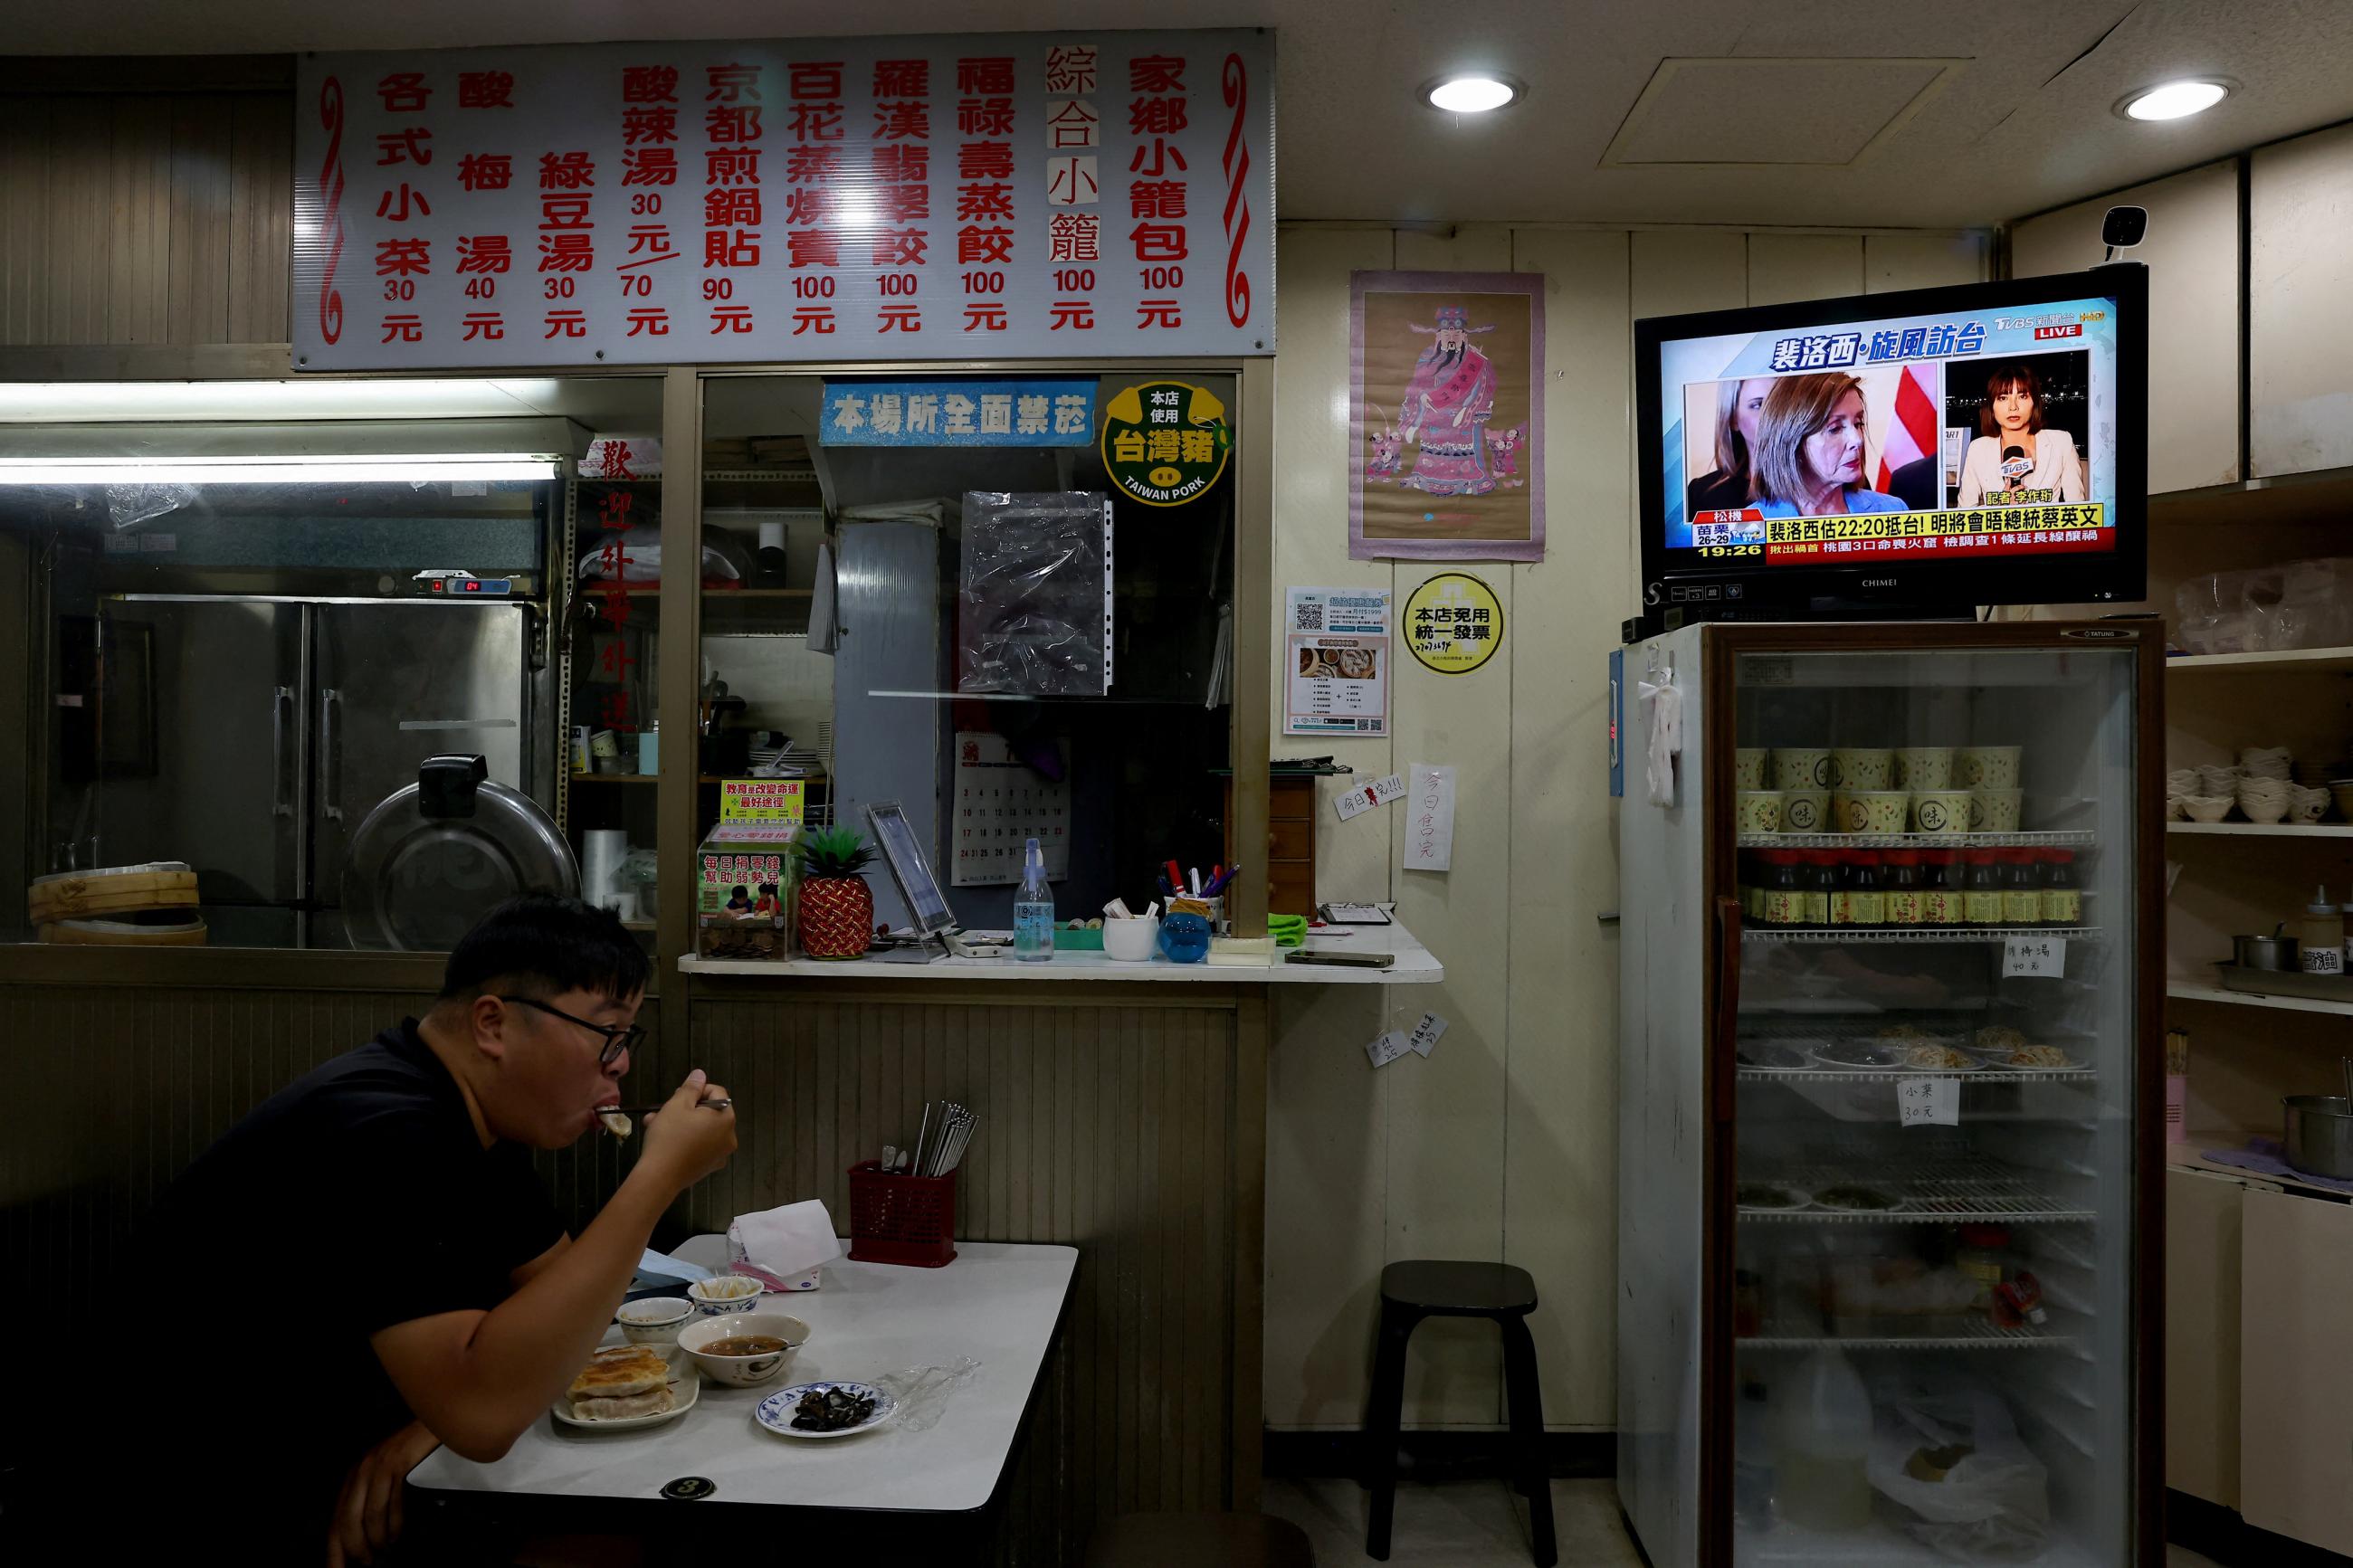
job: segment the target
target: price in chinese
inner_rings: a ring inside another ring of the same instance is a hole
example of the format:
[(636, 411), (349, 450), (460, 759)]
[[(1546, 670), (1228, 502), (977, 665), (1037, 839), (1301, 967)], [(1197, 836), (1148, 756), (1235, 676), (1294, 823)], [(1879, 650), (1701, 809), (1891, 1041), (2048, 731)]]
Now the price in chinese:
[(2063, 977), (2066, 943), (2064, 937), (2034, 935), (2009, 938), (2006, 943), (2003, 971), (2004, 977)]
[(1896, 1092), (1901, 1127), (1926, 1125), (1958, 1126), (1959, 1079), (1948, 1076), (1908, 1078), (1900, 1082)]

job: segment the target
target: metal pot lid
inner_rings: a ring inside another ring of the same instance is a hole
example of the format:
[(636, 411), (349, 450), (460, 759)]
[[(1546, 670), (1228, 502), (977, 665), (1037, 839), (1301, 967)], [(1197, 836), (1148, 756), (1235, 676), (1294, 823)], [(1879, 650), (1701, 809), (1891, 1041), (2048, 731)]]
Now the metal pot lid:
[(506, 786), (486, 783), (475, 786), (475, 811), (470, 817), (429, 818), (419, 805), (420, 785), (412, 784), (394, 793), (369, 812), (353, 837), (341, 889), (349, 942), (361, 950), (448, 951), (493, 907), (521, 894), (539, 891), (577, 898), (580, 885), (576, 861), (551, 817), (535, 801)]

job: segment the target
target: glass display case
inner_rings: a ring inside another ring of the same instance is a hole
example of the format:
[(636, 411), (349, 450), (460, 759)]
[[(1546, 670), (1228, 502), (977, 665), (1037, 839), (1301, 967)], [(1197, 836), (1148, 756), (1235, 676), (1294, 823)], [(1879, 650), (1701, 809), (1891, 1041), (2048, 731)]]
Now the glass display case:
[[(1620, 1483), (1653, 1561), (1772, 1564), (2133, 1562), (2157, 1501), (2149, 1338), (2160, 1139), (2154, 780), (2158, 668), (2139, 627), (1997, 626), (1704, 626), (1629, 648), (1645, 690), (1674, 689), (1683, 708), (1681, 753), (1650, 758), (1659, 698), (1629, 703), (1622, 1263), (1630, 1291), (1620, 1363), (1634, 1462)], [(1666, 802), (1650, 798), (1644, 759), (1672, 775)], [(1678, 1484), (1701, 1500), (1695, 1513), (1666, 1501)], [(1700, 1380), (1663, 1381), (1678, 1356)]]

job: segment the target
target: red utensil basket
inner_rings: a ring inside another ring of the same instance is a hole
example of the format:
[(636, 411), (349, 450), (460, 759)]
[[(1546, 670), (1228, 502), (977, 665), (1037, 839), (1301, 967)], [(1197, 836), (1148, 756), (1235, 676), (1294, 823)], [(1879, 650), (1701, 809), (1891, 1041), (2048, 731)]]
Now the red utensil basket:
[(954, 1243), (956, 1172), (935, 1177), (883, 1173), (878, 1162), (871, 1161), (850, 1167), (850, 1259), (928, 1268), (944, 1267), (957, 1256)]

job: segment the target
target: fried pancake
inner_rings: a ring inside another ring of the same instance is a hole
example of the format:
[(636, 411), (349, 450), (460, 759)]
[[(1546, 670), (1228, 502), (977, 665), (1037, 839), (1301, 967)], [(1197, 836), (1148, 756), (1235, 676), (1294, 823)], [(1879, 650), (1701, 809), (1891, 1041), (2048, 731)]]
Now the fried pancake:
[(648, 1393), (615, 1397), (574, 1398), (571, 1409), (575, 1419), (586, 1420), (618, 1419), (659, 1414), (674, 1408), (675, 1401), (671, 1391), (666, 1384)]
[(574, 1400), (621, 1397), (647, 1394), (668, 1385), (670, 1367), (659, 1352), (648, 1346), (624, 1345), (596, 1351), (586, 1367), (572, 1381), (566, 1394)]

